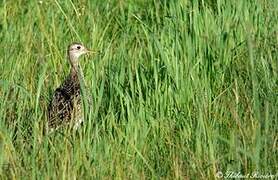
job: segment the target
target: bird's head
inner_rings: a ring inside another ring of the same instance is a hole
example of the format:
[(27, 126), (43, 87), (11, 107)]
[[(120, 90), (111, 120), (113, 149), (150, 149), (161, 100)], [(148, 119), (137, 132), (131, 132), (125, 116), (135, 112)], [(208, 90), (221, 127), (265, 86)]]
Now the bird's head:
[(78, 58), (82, 55), (87, 53), (91, 51), (89, 50), (85, 47), (85, 46), (80, 43), (74, 43), (70, 45), (69, 44), (68, 51), (68, 55), (70, 60), (72, 64), (77, 64), (78, 62)]

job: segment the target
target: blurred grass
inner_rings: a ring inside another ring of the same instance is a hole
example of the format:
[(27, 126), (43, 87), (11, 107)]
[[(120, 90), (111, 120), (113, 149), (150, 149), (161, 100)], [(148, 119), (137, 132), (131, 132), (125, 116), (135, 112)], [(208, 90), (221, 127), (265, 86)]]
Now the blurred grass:
[[(180, 179), (215, 179), (217, 171), (232, 171), (244, 174), (255, 172), (277, 174), (278, 155), (277, 151), (278, 87), (277, 70), (278, 18), (276, 1), (255, 1), (185, 0), (163, 1), (164, 0), (108, 1), (57, 1), (12, 1), (2, 0), (0, 8), (0, 96), (0, 179), (17, 179), (21, 177), (36, 179), (78, 179), (83, 178), (114, 179), (147, 179), (151, 178)], [(85, 80), (93, 99), (93, 108), (86, 111), (86, 121), (76, 134), (66, 131), (48, 136), (43, 135), (43, 127), (46, 120), (46, 108), (53, 91), (62, 81), (70, 70), (66, 57), (66, 48), (72, 41), (81, 41), (87, 46), (100, 52), (96, 55), (84, 58), (81, 62), (85, 76)]]

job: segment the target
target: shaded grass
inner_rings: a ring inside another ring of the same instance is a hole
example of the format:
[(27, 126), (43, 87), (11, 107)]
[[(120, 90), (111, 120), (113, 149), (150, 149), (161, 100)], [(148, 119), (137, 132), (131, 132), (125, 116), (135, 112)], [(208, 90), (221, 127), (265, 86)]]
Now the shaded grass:
[[(2, 16), (0, 30), (1, 35), (0, 98), (0, 152), (1, 178), (53, 178), (57, 179), (98, 178), (144, 179), (159, 177), (170, 179), (175, 178), (214, 179), (218, 171), (226, 172), (231, 171), (246, 174), (256, 172), (276, 174), (277, 168), (277, 24), (277, 4), (271, 1), (168, 1), (117, 1), (109, 1), (105, 3), (98, 1), (64, 1), (42, 1), (14, 2), (4, 1), (1, 11)], [(86, 123), (74, 134), (66, 131), (47, 136), (43, 135), (43, 127), (46, 120), (46, 108), (52, 93), (69, 71), (69, 67), (65, 58), (66, 46), (73, 41), (81, 41), (88, 46), (101, 52), (94, 56), (83, 58), (82, 63), (86, 83), (93, 98), (94, 108), (85, 108)]]

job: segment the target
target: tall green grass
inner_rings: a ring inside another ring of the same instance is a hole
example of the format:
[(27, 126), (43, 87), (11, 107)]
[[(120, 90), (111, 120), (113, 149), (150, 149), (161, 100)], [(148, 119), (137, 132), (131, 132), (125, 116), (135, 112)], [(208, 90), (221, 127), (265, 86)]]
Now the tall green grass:
[[(104, 1), (93, 0), (69, 1), (14, 1), (2, 0), (0, 8), (0, 142), (0, 179), (112, 179), (190, 179), (216, 179), (221, 171), (224, 176), (228, 172), (239, 172), (243, 175), (255, 173), (277, 175), (278, 157), (277, 147), (278, 117), (278, 81), (277, 76), (278, 44), (277, 5), (276, 1), (256, 0), (213, 0), (209, 1), (195, 0), (190, 1), (184, 0), (162, 1), (164, 0)], [(75, 134), (66, 130), (48, 135), (43, 134), (47, 105), (53, 92), (68, 74), (69, 67), (66, 57), (66, 48), (72, 41), (80, 41), (90, 48), (98, 51), (97, 55), (87, 56), (81, 62), (88, 92), (93, 98), (93, 108), (85, 107), (85, 123)]]

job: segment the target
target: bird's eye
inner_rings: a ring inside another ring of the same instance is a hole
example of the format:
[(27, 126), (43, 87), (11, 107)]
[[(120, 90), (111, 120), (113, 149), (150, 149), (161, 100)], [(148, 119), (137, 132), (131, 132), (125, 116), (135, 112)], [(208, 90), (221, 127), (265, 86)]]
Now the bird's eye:
[(81, 48), (81, 46), (77, 46), (77, 49), (80, 50)]

